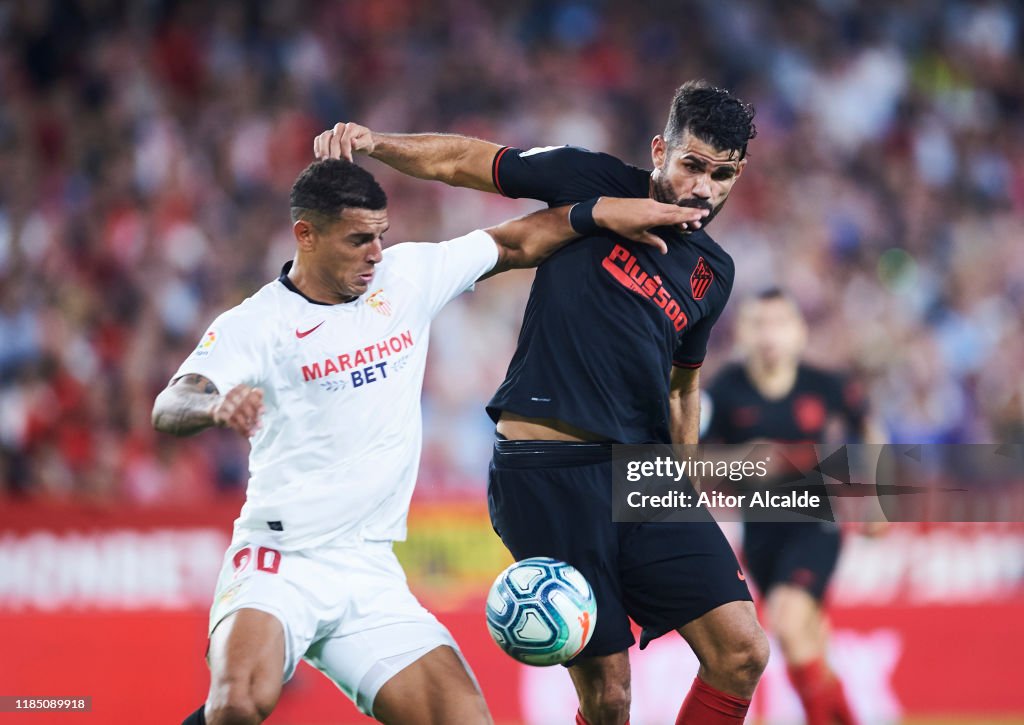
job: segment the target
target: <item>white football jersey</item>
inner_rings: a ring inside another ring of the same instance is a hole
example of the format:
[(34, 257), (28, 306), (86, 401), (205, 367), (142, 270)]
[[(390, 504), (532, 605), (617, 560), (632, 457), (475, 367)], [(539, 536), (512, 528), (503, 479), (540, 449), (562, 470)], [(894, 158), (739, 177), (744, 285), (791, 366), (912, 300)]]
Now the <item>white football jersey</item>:
[(173, 377), (196, 373), (210, 379), (222, 395), (240, 383), (263, 389), (265, 409), (261, 428), (251, 439), (250, 474), (245, 505), (235, 523), (236, 535), (250, 529), (271, 535), (281, 549), (291, 550), (331, 543), (405, 539), (408, 508), (418, 470), (422, 438), (421, 399), (430, 322), (447, 302), (468, 288), (497, 263), (497, 245), (487, 233), (480, 231), (443, 243), (404, 243), (385, 249), (368, 291), (352, 302), (330, 305), (309, 301), (281, 277), (217, 318)]

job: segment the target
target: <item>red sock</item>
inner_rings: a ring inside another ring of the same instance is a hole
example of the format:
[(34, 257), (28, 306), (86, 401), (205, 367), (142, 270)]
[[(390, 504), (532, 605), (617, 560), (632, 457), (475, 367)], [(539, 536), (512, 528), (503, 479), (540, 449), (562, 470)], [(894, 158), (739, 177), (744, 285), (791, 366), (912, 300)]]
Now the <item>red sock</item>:
[(789, 677), (804, 707), (808, 725), (856, 725), (856, 721), (849, 706), (840, 681), (821, 658), (802, 665), (788, 667)]
[(675, 725), (728, 725), (736, 723), (743, 723), (751, 701), (717, 691), (698, 677), (696, 677), (677, 717)]
[(853, 713), (841, 682), (837, 677), (833, 677), (834, 681), (832, 698), (833, 706), (833, 714), (837, 722), (841, 725), (857, 725), (858, 722)]
[[(585, 718), (580, 710), (578, 710), (576, 716), (575, 721), (575, 725), (591, 725)], [(622, 725), (630, 725), (628, 718), (627, 721)]]

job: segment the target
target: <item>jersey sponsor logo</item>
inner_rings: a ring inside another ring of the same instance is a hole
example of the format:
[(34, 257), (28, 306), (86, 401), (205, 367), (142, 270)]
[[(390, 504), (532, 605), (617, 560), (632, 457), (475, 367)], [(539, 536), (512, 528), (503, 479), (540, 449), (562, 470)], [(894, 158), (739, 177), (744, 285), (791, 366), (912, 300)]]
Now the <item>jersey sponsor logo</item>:
[(691, 290), (694, 299), (699, 300), (703, 298), (714, 279), (714, 275), (711, 268), (701, 255), (690, 277)]
[(197, 357), (202, 357), (210, 354), (218, 338), (215, 329), (211, 329), (206, 332), (203, 338), (199, 343), (193, 354)]
[(376, 312), (389, 317), (392, 313), (392, 308), (390, 302), (383, 294), (383, 289), (378, 289), (369, 296), (366, 301), (367, 305)]
[(301, 331), (296, 327), (295, 334), (298, 339), (301, 339), (307, 336), (319, 328), (325, 321), (321, 321), (321, 322), (305, 331)]
[(602, 262), (602, 267), (618, 282), (628, 289), (648, 299), (660, 308), (671, 321), (676, 330), (681, 332), (687, 326), (688, 318), (681, 306), (662, 283), (660, 276), (647, 274), (639, 264), (637, 258), (621, 245), (617, 244)]
[[(410, 329), (399, 334), (382, 339), (377, 342), (355, 350), (308, 363), (301, 366), (303, 382), (315, 381), (325, 377), (348, 373), (347, 378), (352, 387), (358, 387), (388, 378), (389, 363), (393, 363), (390, 371), (396, 371), (401, 367), (398, 363), (404, 361), (407, 356), (403, 356), (393, 361), (391, 357), (410, 348), (415, 344)], [(341, 389), (346, 386), (340, 385), (324, 388), (330, 390)]]

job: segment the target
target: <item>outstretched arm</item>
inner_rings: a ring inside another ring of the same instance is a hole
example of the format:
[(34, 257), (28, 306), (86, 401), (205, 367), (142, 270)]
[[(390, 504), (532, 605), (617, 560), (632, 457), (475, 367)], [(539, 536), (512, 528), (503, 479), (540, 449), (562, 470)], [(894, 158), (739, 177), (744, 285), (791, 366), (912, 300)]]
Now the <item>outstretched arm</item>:
[[(485, 230), (494, 238), (499, 250), (498, 264), (483, 278), (511, 269), (537, 266), (558, 249), (587, 230), (573, 228), (569, 221), (570, 205), (542, 210), (503, 223)], [(697, 228), (707, 211), (661, 203), (650, 199), (628, 199), (601, 197), (593, 207), (593, 222), (597, 226), (634, 241), (656, 247), (663, 253), (667, 253), (667, 246), (663, 239), (648, 230), (654, 227), (690, 224)]]
[(491, 142), (464, 136), (444, 134), (381, 134), (354, 123), (338, 123), (331, 129), (323, 132), (314, 139), (314, 154), (316, 158), (344, 158), (351, 161), (355, 153), (366, 154), (405, 174), (421, 179), (442, 181), (450, 185), (497, 193), (498, 189), (494, 186), (491, 170), (494, 159), (501, 146)]
[(188, 374), (175, 379), (159, 394), (155, 401), (152, 416), (153, 426), (159, 431), (178, 436), (189, 436), (211, 426), (227, 427), (238, 431), (246, 437), (253, 435), (259, 427), (263, 406), (263, 394), (261, 389), (243, 385), (236, 386), (225, 395), (220, 395), (215, 385), (205, 377), (195, 374)]

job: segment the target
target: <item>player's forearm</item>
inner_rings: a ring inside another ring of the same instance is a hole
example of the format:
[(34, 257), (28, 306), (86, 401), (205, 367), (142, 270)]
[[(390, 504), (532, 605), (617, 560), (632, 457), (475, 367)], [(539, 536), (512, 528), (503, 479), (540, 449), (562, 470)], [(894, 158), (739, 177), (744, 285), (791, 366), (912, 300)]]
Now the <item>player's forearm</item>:
[(501, 147), (491, 142), (464, 136), (443, 134), (391, 134), (372, 132), (373, 147), (370, 156), (405, 174), (422, 179), (442, 181), (450, 185), (497, 193), (491, 175), (491, 165), (495, 155)]
[(694, 390), (674, 392), (670, 397), (670, 434), (673, 444), (696, 445), (699, 441), (700, 417), (700, 399), (699, 388)]
[(184, 386), (172, 385), (160, 393), (156, 399), (152, 414), (152, 422), (155, 430), (177, 436), (188, 436), (215, 425), (213, 411), (219, 398), (217, 395), (197, 392)]
[(506, 222), (486, 230), (494, 239), (499, 249), (499, 260), (494, 271), (503, 271), (509, 269), (535, 267), (564, 245), (579, 236), (569, 223), (568, 214), (571, 207), (565, 206), (541, 210)]

